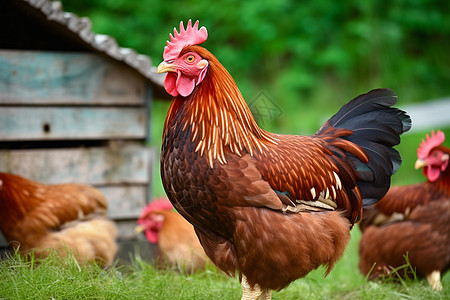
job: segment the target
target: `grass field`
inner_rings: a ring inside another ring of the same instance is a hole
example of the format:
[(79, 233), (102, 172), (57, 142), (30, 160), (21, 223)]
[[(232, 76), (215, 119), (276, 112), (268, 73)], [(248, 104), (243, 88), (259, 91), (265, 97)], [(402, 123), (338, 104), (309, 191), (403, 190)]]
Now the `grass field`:
[[(241, 295), (241, 289), (237, 279), (229, 278), (212, 266), (205, 271), (194, 275), (183, 275), (173, 271), (158, 271), (152, 265), (137, 258), (131, 266), (116, 266), (104, 271), (95, 265), (87, 266), (80, 266), (72, 259), (65, 259), (62, 264), (60, 259), (53, 257), (40, 261), (26, 260), (17, 254), (9, 259), (0, 262), (0, 299), (7, 299), (165, 299), (239, 299)], [(324, 269), (313, 271), (306, 278), (298, 280), (282, 291), (273, 293), (273, 299), (387, 299), (450, 299), (450, 272), (443, 280), (443, 292), (433, 292), (425, 280), (408, 280), (397, 283), (389, 282), (382, 283), (368, 282), (359, 273), (357, 267), (358, 260), (357, 245), (360, 236), (359, 231), (355, 228), (350, 244), (343, 258), (335, 267), (327, 278), (323, 278)]]

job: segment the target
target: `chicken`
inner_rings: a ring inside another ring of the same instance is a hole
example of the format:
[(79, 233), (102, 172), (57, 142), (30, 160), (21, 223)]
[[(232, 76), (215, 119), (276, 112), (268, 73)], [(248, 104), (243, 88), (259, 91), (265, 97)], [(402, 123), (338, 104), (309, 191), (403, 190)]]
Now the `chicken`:
[(408, 268), (406, 257), (418, 278), (425, 277), (434, 290), (442, 290), (442, 285), (440, 279), (442, 274), (449, 270), (450, 266), (450, 198), (443, 198), (430, 202), (426, 205), (417, 206), (403, 221), (396, 222), (381, 226), (367, 226), (360, 241), (359, 253), (360, 257), (359, 268), (362, 274), (369, 275), (370, 280), (387, 275), (392, 274), (393, 270), (399, 270), (395, 274), (401, 276), (405, 275), (412, 276), (410, 269), (400, 270), (404, 265)]
[(138, 221), (140, 225), (136, 227), (136, 232), (144, 232), (147, 239), (150, 243), (158, 245), (158, 252), (157, 261), (159, 267), (174, 266), (177, 270), (184, 271), (191, 273), (198, 270), (204, 270), (208, 259), (199, 241), (191, 224), (186, 221), (181, 215), (172, 210), (173, 206), (167, 198), (161, 198), (150, 203), (144, 208)]
[(28, 253), (33, 250), (36, 258), (44, 258), (53, 250), (64, 257), (69, 250), (80, 263), (87, 263), (95, 261), (102, 265), (111, 265), (117, 251), (117, 246), (116, 242), (117, 230), (113, 222), (106, 219), (107, 202), (104, 196), (96, 189), (90, 186), (77, 184), (46, 185), (12, 174), (0, 173), (0, 229), (7, 241), (22, 253)]
[[(359, 268), (363, 275), (369, 274), (369, 280), (391, 274), (393, 269), (397, 269), (407, 264), (404, 256), (408, 254), (408, 261), (415, 270), (418, 277), (426, 277), (433, 289), (438, 290), (442, 289), (440, 278), (450, 267), (450, 166), (449, 168), (450, 149), (442, 145), (445, 139), (443, 131), (432, 132), (432, 133), (423, 140), (417, 151), (418, 159), (415, 164), (415, 168), (423, 168), (423, 172), (427, 179), (427, 182), (404, 186), (392, 187), (383, 199), (376, 203), (368, 218), (361, 222), (362, 237), (359, 246), (360, 261)], [(404, 271), (397, 274), (403, 275)]]
[(430, 136), (426, 135), (426, 139), (424, 139), (417, 150), (418, 159), (415, 164), (416, 169), (422, 168), (423, 173), (427, 179), (426, 182), (403, 186), (395, 186), (390, 189), (383, 199), (378, 202), (369, 210), (367, 210), (367, 216), (361, 221), (360, 227), (363, 232), (367, 226), (374, 225), (381, 225), (396, 221), (403, 220), (416, 206), (428, 204), (431, 201), (443, 198), (450, 198), (450, 168), (448, 167), (450, 154), (450, 148), (442, 145), (445, 140), (445, 134), (439, 130), (435, 133), (433, 130)]
[(404, 112), (391, 107), (398, 99), (393, 92), (385, 89), (375, 90), (356, 98), (345, 105), (312, 136), (279, 135), (265, 131), (258, 126), (233, 79), (213, 54), (199, 45), (207, 40), (207, 29), (189, 21), (186, 30), (181, 22), (179, 33), (175, 30), (163, 52), (164, 61), (157, 68), (158, 73), (167, 72), (164, 85), (167, 92), (174, 96), (164, 124), (161, 160), (161, 176), (167, 196), (179, 213), (192, 224), (206, 253), (213, 263), (231, 277), (238, 271), (243, 291), (242, 299), (271, 299), (271, 290), (280, 290), (322, 265), (327, 266), (327, 275), (342, 255), (350, 237), (350, 229), (361, 217), (363, 208), (382, 198), (389, 188), (391, 176), (401, 164), (400, 155), (392, 147), (400, 142), (400, 134), (410, 128), (411, 120)]

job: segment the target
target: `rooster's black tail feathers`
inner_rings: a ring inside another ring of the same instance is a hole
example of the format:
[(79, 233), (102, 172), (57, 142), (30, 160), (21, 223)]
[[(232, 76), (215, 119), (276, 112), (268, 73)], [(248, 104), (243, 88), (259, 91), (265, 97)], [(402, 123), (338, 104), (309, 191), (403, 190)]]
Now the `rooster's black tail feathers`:
[[(395, 93), (388, 89), (376, 89), (355, 98), (341, 108), (333, 117), (329, 119), (325, 126), (331, 126), (337, 128), (343, 128), (352, 130), (353, 134), (343, 138), (355, 143), (365, 151), (369, 158), (369, 162), (365, 164), (355, 157), (350, 157), (354, 168), (360, 177), (357, 184), (362, 194), (364, 207), (370, 206), (383, 197), (390, 187), (390, 178), (399, 168), (401, 164), (401, 158), (399, 152), (392, 147), (400, 143), (400, 135), (411, 128), (411, 119), (404, 111), (391, 107), (397, 102), (397, 97)], [(321, 129), (315, 134), (320, 134)]]

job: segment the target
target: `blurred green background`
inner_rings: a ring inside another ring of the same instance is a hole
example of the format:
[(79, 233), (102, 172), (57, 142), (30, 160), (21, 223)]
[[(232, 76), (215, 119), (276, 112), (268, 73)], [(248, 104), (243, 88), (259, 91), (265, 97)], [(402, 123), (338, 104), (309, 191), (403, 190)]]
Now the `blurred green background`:
[[(162, 60), (162, 52), (169, 35), (182, 19), (186, 23), (188, 19), (200, 20), (200, 25), (208, 28), (209, 38), (203, 45), (211, 51), (227, 69), (236, 81), (247, 102), (253, 101), (262, 92), (279, 107), (282, 115), (259, 123), (264, 129), (280, 133), (313, 134), (322, 123), (346, 102), (356, 96), (375, 88), (384, 87), (393, 89), (399, 96), (399, 106), (450, 96), (450, 0), (357, 0), (339, 1), (317, 0), (295, 1), (283, 0), (221, 1), (199, 0), (194, 1), (130, 0), (62, 0), (64, 9), (89, 18), (93, 21), (93, 32), (112, 35), (122, 47), (130, 47), (151, 57), (155, 66)], [(393, 184), (405, 184), (425, 180), (420, 171), (413, 168), (416, 157), (416, 148), (426, 132), (416, 132), (404, 135), (399, 148), (404, 160), (403, 166), (393, 179)], [(152, 117), (152, 143), (159, 148), (162, 125), (169, 103), (155, 100)], [(156, 197), (164, 192), (158, 183), (159, 171), (157, 167), (155, 193)]]

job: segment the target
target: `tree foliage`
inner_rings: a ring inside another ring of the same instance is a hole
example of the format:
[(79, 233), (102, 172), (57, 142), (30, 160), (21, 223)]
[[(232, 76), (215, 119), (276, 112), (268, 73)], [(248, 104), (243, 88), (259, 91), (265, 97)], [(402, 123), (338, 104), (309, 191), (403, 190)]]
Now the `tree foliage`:
[[(63, 0), (64, 8), (81, 16), (88, 16), (93, 22), (95, 32), (108, 34), (116, 38), (121, 46), (133, 48), (152, 57), (155, 66), (160, 62), (164, 45), (173, 27), (178, 25), (181, 20), (196, 19), (209, 30), (209, 39), (204, 45), (215, 54), (237, 82), (247, 100), (265, 89), (285, 110), (298, 106), (298, 102), (309, 104), (317, 99), (339, 97), (339, 105), (357, 94), (379, 87), (393, 88), (400, 96), (403, 102), (412, 102), (450, 95), (450, 2), (446, 0), (349, 0), (345, 1), (311, 0), (298, 1), (288, 0), (223, 0), (219, 1), (199, 0), (194, 1), (178, 0), (167, 1), (155, 0), (128, 1), (124, 0)], [(319, 101), (316, 105), (326, 104)]]

